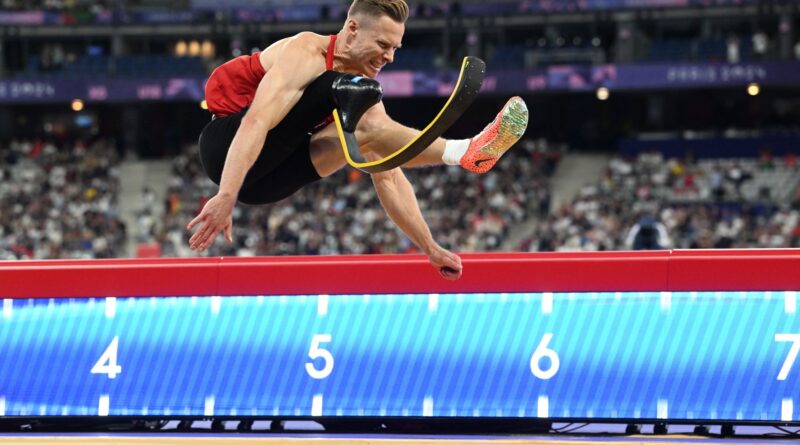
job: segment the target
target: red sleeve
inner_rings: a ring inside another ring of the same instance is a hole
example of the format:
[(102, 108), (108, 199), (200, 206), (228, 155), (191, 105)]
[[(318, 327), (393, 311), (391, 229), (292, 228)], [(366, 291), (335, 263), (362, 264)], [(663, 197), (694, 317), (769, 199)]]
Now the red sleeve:
[(257, 87), (266, 72), (260, 62), (260, 52), (256, 52), (251, 55), (246, 55), (235, 58), (218, 67), (213, 71), (206, 84), (205, 93), (208, 108), (210, 112), (217, 116), (225, 116), (239, 112), (245, 107), (252, 103)]

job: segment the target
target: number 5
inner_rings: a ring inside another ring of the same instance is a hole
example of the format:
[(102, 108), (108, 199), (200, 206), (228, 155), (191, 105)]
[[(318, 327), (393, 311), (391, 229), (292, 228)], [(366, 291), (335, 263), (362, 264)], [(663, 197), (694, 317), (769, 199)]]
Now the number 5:
[[(323, 379), (329, 376), (333, 369), (334, 363), (334, 359), (330, 351), (320, 347), (320, 343), (327, 343), (331, 342), (331, 334), (318, 334), (313, 336), (308, 356), (312, 361), (305, 364), (306, 370), (311, 377), (315, 379)], [(322, 358), (325, 363), (321, 370), (317, 370), (314, 366), (313, 359)]]

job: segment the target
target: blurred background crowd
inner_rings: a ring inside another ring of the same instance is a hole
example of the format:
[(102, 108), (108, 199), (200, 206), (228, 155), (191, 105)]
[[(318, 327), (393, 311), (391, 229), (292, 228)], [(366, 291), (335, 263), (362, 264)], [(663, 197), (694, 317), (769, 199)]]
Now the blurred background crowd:
[[(446, 136), (462, 138), (474, 135), (490, 121), (508, 96), (522, 95), (532, 112), (528, 133), (489, 174), (475, 175), (454, 166), (406, 169), (436, 241), (454, 251), (553, 251), (693, 248), (799, 247), (800, 235), (800, 3), (786, 0), (688, 0), (474, 1), (410, 1), (412, 13), (402, 47), (380, 78), (386, 91), (386, 108), (400, 123), (424, 127), (443, 104), (449, 83), (462, 57), (473, 54), (488, 62), (485, 92)], [(188, 249), (186, 225), (217, 190), (202, 171), (197, 152), (197, 135), (210, 118), (203, 99), (203, 82), (214, 68), (230, 58), (260, 49), (281, 38), (307, 29), (327, 35), (340, 29), (349, 2), (335, 0), (279, 1), (50, 0), (32, 1), (0, 0), (0, 259), (100, 258), (197, 255)], [(383, 213), (368, 176), (348, 167), (272, 206), (236, 206), (232, 244), (220, 240), (204, 255), (317, 255), (415, 252), (415, 247)]]

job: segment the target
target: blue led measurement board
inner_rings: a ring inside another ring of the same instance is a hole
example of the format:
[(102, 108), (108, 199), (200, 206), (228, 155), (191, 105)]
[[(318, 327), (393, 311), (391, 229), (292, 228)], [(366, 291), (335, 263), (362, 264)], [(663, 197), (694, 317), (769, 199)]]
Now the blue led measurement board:
[(150, 416), (173, 415), (210, 416), (356, 416), (581, 418), (594, 419), (706, 419), (768, 421), (792, 421), (800, 417), (800, 370), (796, 364), (800, 343), (795, 291), (749, 292), (660, 292), (411, 294), (39, 299), (4, 299), (0, 328), (0, 416)]

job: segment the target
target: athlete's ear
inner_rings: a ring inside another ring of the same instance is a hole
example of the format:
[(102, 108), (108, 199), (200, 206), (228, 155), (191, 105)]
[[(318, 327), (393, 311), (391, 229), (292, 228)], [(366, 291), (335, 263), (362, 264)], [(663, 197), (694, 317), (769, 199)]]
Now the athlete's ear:
[(349, 18), (346, 23), (345, 26), (349, 34), (353, 36), (355, 35), (360, 27), (360, 25), (356, 18)]

